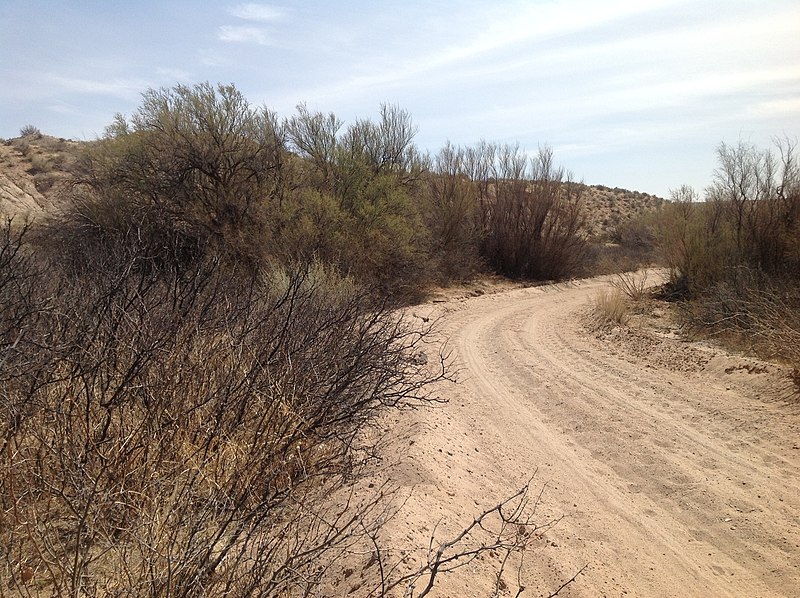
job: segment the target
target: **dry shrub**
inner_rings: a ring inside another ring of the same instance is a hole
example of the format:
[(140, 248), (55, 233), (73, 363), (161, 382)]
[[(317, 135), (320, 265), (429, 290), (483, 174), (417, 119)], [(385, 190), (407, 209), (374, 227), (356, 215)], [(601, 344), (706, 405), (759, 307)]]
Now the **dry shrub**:
[(0, 252), (0, 291), (5, 307), (0, 318), (1, 457), (0, 503), (0, 577), (17, 591), (62, 596), (109, 592), (121, 595), (271, 595), (312, 590), (321, 580), (318, 564), (339, 553), (380, 519), (379, 496), (331, 504), (325, 500), (357, 473), (371, 452), (364, 434), (381, 411), (427, 401), (427, 384), (446, 375), (443, 360), (422, 363), (412, 357), (426, 350), (428, 329), (414, 329), (374, 300), (371, 294), (325, 270), (300, 268), (262, 278), (232, 276), (213, 261), (189, 270), (97, 269), (89, 276), (60, 275), (37, 267), (22, 234), (7, 228)]
[(29, 137), (35, 139), (41, 139), (42, 135), (41, 131), (34, 125), (29, 124), (24, 126), (20, 130), (20, 137)]
[(322, 593), (344, 575), (337, 567), (358, 553), (375, 555), (363, 594), (376, 596), (399, 592), (428, 594), (437, 577), (489, 552), (503, 556), (499, 574), (551, 525), (534, 520), (539, 497), (530, 497), (528, 485), (480, 514), (460, 532), (445, 541), (432, 536), (428, 561), (414, 570), (380, 544), (382, 527), (396, 510), (391, 485), (356, 494), (354, 485), (374, 458), (378, 433), (371, 427), (387, 409), (402, 409), (430, 402), (429, 384), (447, 377), (447, 361), (427, 326), (415, 327), (358, 284), (320, 263), (271, 268), (259, 277), (235, 272), (211, 258), (192, 267), (142, 268), (130, 251), (92, 261), (92, 273), (41, 265), (26, 228), (7, 225), (0, 240), (0, 476), (0, 579), (13, 595), (286, 596)]
[(711, 334), (729, 342), (739, 348), (751, 351), (765, 358), (782, 360), (795, 368), (800, 367), (800, 293), (794, 284), (775, 280), (740, 267), (734, 283), (719, 284), (697, 301), (683, 305), (682, 311), (685, 328), (691, 333)]
[(778, 140), (777, 154), (740, 143), (735, 146), (721, 145), (718, 151), (719, 164), (712, 187), (707, 190), (706, 202), (699, 203), (693, 190), (684, 186), (674, 194), (675, 202), (665, 211), (661, 231), (661, 244), (672, 273), (665, 295), (687, 301), (682, 310), (689, 331), (709, 333), (768, 358), (780, 358), (795, 366), (800, 363), (800, 324), (800, 198), (800, 168), (792, 141)]
[(584, 267), (587, 254), (587, 244), (582, 232), (584, 218), (579, 186), (569, 185), (569, 174), (554, 165), (552, 150), (543, 147), (529, 162), (527, 155), (515, 147), (501, 147), (492, 150), (497, 162), (493, 170), (494, 178), (493, 197), (486, 197), (481, 201), (483, 236), (481, 247), (486, 260), (499, 273), (512, 277), (545, 280), (558, 280), (577, 275)]
[(625, 295), (627, 298), (636, 303), (643, 301), (647, 296), (649, 291), (648, 278), (648, 274), (646, 270), (638, 272), (625, 272), (617, 274), (612, 281), (610, 285)]

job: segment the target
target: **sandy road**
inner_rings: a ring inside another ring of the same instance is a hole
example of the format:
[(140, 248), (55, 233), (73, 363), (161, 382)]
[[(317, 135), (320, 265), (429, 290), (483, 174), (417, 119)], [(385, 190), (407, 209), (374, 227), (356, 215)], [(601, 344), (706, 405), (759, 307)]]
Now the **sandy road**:
[[(603, 338), (587, 330), (581, 319), (593, 294), (608, 283), (597, 279), (569, 285), (522, 289), (437, 303), (415, 311), (418, 316), (441, 316), (440, 328), (461, 370), (459, 385), (443, 385), (439, 393), (449, 401), (446, 406), (416, 414), (407, 457), (393, 475), (414, 491), (394, 525), (395, 540), (418, 542), (438, 526), (467, 522), (476, 511), (514, 489), (536, 470), (535, 483), (545, 484), (541, 518), (564, 517), (528, 557), (524, 570), (525, 596), (546, 595), (585, 564), (588, 568), (561, 596), (800, 596), (800, 404), (784, 400), (777, 391), (778, 368), (649, 332), (618, 331)], [(437, 596), (484, 595), (493, 583), (491, 559), (474, 563), (439, 583)]]

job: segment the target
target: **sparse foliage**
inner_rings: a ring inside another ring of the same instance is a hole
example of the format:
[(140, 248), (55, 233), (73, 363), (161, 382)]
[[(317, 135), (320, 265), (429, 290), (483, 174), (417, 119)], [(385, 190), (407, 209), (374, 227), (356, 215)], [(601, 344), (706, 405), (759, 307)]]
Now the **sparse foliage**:
[(41, 131), (34, 125), (29, 124), (24, 126), (20, 130), (20, 137), (29, 137), (34, 139), (38, 139), (42, 137)]

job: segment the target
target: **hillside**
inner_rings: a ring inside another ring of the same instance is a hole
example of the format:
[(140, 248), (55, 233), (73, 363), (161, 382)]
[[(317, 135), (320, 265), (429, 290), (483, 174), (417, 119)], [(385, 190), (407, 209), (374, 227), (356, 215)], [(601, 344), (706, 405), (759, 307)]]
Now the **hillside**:
[(48, 210), (58, 201), (58, 197), (64, 190), (60, 184), (69, 179), (69, 173), (76, 160), (82, 142), (78, 142), (39, 134), (35, 134), (4, 141), (0, 146), (0, 214), (4, 217), (24, 217), (35, 216)]
[(664, 204), (665, 199), (646, 193), (618, 188), (611, 188), (601, 185), (585, 186), (583, 196), (587, 212), (587, 222), (589, 235), (596, 238), (608, 238), (617, 226), (632, 218), (657, 211)]

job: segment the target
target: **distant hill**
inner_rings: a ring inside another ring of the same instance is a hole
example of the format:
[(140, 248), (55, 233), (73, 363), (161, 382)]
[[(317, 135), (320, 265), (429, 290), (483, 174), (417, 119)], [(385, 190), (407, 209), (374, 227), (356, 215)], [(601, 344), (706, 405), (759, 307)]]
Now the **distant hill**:
[[(13, 216), (17, 217), (34, 216), (45, 213), (58, 203), (64, 191), (63, 183), (70, 178), (70, 171), (76, 162), (81, 149), (87, 142), (73, 141), (37, 133), (0, 142), (0, 217)], [(636, 216), (658, 210), (665, 200), (659, 197), (645, 193), (600, 185), (577, 184), (581, 189), (587, 216), (587, 232), (593, 238), (603, 240), (611, 237), (616, 226)]]
[(611, 188), (601, 185), (584, 185), (583, 200), (587, 210), (587, 228), (590, 236), (601, 239), (610, 237), (617, 225), (638, 216), (657, 211), (666, 200), (650, 194), (618, 188)]
[(61, 184), (70, 178), (70, 169), (75, 163), (83, 142), (74, 141), (43, 135), (38, 133), (3, 141), (0, 145), (0, 217), (23, 217), (41, 215), (52, 207), (63, 190)]

